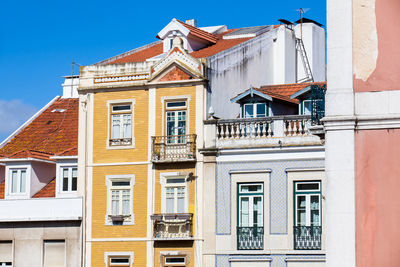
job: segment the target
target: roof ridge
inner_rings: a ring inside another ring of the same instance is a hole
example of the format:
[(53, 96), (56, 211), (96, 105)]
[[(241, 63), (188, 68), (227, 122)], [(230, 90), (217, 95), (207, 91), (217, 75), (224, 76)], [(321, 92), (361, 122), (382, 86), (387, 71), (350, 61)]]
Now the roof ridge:
[(217, 35), (210, 33), (199, 28), (186, 23), (179, 20), (176, 20), (180, 23), (185, 27), (189, 29), (192, 34), (194, 33), (200, 37), (203, 37), (200, 35), (205, 35), (206, 38), (204, 38), (212, 42), (218, 42), (216, 41), (220, 38)]

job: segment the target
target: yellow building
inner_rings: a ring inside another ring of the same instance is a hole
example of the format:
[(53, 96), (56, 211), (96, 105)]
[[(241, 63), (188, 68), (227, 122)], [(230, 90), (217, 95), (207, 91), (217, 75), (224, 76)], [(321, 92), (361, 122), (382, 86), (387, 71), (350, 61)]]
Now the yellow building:
[(205, 114), (204, 106), (206, 91), (203, 62), (189, 55), (182, 38), (174, 36), (166, 53), (159, 59), (149, 61), (124, 63), (115, 62), (81, 67), (79, 92), (80, 96), (80, 105), (79, 166), (86, 188), (85, 211), (85, 244), (86, 266), (198, 266), (201, 258), (201, 241), (199, 223), (201, 194), (202, 186), (198, 179), (202, 171), (201, 155), (197, 153), (196, 144), (203, 142), (203, 122)]

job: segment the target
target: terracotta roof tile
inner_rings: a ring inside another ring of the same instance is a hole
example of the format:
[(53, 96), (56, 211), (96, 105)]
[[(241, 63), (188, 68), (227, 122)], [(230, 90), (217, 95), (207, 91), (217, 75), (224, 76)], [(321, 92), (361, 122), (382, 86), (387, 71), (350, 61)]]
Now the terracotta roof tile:
[(46, 160), (53, 160), (49, 158), (54, 154), (49, 153), (32, 150), (21, 150), (7, 156), (9, 157), (6, 158), (11, 158), (15, 159), (22, 158), (34, 158)]
[(179, 20), (176, 20), (180, 23), (189, 30), (190, 30), (190, 34), (191, 34), (198, 37), (202, 39), (204, 39), (210, 42), (215, 43), (217, 42), (218, 38), (217, 36), (213, 34), (206, 31), (200, 29), (191, 25), (185, 23)]
[(77, 156), (78, 154), (78, 148), (76, 147), (72, 147), (74, 148), (70, 148), (55, 155), (58, 156)]
[(0, 182), (0, 199), (4, 199), (5, 189), (5, 182), (4, 180), (1, 184)]
[(51, 181), (38, 192), (32, 197), (35, 198), (54, 198), (55, 196), (55, 192), (56, 186), (55, 185), (56, 178), (53, 178)]
[(40, 158), (47, 158), (48, 155), (53, 155), (64, 151), (70, 148), (77, 148), (78, 140), (78, 99), (72, 98), (66, 99), (58, 98), (45, 110), (36, 118), (4, 146), (0, 149), (0, 153), (7, 157), (11, 156), (16, 157), (23, 157), (30, 156)]
[(274, 98), (298, 104), (298, 100), (296, 99), (290, 99), (290, 96), (312, 84), (319, 85), (323, 85), (327, 83), (325, 82), (311, 82), (307, 83), (303, 83), (285, 84), (278, 85), (262, 86), (258, 89), (255, 89), (262, 93), (266, 94)]
[(250, 37), (250, 38), (227, 39), (221, 39), (215, 44), (191, 53), (191, 57), (192, 56), (196, 58), (203, 58), (212, 56), (218, 53), (235, 46), (253, 38), (254, 37)]
[(131, 62), (141, 62), (145, 61), (150, 58), (154, 57), (163, 53), (163, 44), (164, 43), (160, 42), (152, 46), (142, 49), (133, 50), (131, 54), (128, 52), (126, 56), (122, 56), (114, 60), (105, 63), (108, 64), (126, 63)]

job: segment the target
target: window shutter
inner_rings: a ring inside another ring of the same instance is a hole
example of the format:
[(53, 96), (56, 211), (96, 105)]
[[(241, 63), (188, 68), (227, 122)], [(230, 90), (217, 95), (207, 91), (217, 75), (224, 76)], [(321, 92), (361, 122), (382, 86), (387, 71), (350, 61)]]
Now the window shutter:
[(65, 265), (65, 241), (55, 241), (51, 240), (53, 241), (44, 241), (44, 267), (64, 267)]

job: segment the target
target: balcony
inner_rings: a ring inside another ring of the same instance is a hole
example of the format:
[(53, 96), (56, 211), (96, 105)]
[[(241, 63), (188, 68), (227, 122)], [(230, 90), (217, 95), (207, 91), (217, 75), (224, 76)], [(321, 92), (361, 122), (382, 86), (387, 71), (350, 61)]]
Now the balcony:
[(321, 242), (322, 230), (321, 226), (294, 226), (294, 232), (293, 230), (294, 238), (294, 249), (297, 250), (321, 250)]
[(237, 249), (240, 250), (262, 250), (263, 248), (264, 232), (264, 228), (262, 227), (237, 227)]
[(180, 240), (185, 239), (190, 239), (193, 237), (192, 228), (193, 214), (189, 213), (179, 213), (175, 214), (155, 214), (151, 215), (151, 219), (154, 221), (153, 238), (160, 240), (172, 240), (176, 239)]
[(280, 147), (289, 146), (312, 145), (322, 145), (321, 138), (313, 134), (312, 128), (316, 127), (311, 125), (311, 116), (307, 115), (291, 115), (289, 116), (276, 116), (260, 118), (234, 119), (225, 120), (225, 119), (205, 121), (207, 138), (212, 141), (206, 141), (206, 146), (221, 148), (238, 148), (261, 147)]
[(158, 136), (152, 137), (152, 161), (157, 163), (172, 162), (183, 162), (188, 161), (188, 162), (196, 160), (196, 134), (190, 134), (188, 135), (180, 135), (162, 136)]

